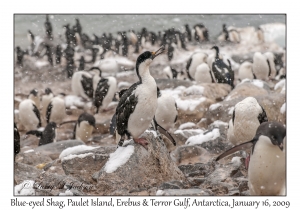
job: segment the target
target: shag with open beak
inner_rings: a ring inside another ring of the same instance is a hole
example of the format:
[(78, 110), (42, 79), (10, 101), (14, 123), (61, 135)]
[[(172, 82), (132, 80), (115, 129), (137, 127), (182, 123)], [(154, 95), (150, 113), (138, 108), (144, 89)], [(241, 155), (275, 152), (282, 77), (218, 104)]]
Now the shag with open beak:
[(135, 142), (147, 148), (148, 141), (140, 137), (149, 126), (154, 117), (157, 106), (157, 87), (156, 83), (154, 79), (151, 75), (149, 69), (151, 63), (156, 57), (164, 52), (165, 47), (163, 46), (155, 52), (151, 52), (147, 51), (143, 53), (137, 58), (136, 65), (136, 71), (139, 81), (135, 83), (126, 91), (123, 94), (120, 98), (120, 100), (116, 110), (116, 127), (117, 133), (120, 137), (118, 146), (122, 146), (126, 135), (128, 139), (132, 137)]

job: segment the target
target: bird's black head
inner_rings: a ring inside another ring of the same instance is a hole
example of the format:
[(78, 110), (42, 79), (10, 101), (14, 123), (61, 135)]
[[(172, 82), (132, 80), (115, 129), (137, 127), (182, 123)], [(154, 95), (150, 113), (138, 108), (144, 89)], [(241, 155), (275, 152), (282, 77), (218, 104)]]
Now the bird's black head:
[(94, 116), (88, 113), (85, 112), (81, 114), (78, 118), (78, 125), (79, 123), (79, 126), (82, 121), (86, 121), (92, 126), (95, 128), (96, 124), (96, 121)]
[(141, 80), (139, 69), (140, 65), (143, 63), (148, 66), (149, 64), (150, 66), (151, 61), (156, 57), (164, 52), (164, 46), (163, 46), (160, 48), (155, 52), (153, 52), (147, 51), (141, 54), (137, 59), (136, 64), (136, 68), (137, 74), (140, 80)]
[(219, 50), (218, 46), (214, 46), (210, 49), (215, 49), (216, 51), (216, 58), (219, 58)]
[(101, 77), (102, 72), (100, 68), (98, 67), (93, 67), (88, 70), (89, 71), (99, 71), (99, 75), (98, 73), (99, 77)]
[(47, 127), (51, 127), (54, 131), (57, 127), (57, 124), (54, 122), (49, 122), (47, 125)]
[(48, 95), (53, 92), (52, 91), (50, 88), (46, 88), (45, 90), (45, 94)]
[(30, 94), (32, 94), (36, 97), (38, 94), (38, 90), (34, 89), (30, 91)]
[(281, 150), (283, 150), (283, 141), (286, 136), (286, 129), (281, 123), (277, 122), (264, 122), (259, 126), (257, 130), (256, 135), (257, 136), (263, 135), (269, 137), (273, 145), (277, 145), (280, 149)]
[(75, 18), (77, 19), (75, 19), (77, 23), (79, 23), (79, 19)]

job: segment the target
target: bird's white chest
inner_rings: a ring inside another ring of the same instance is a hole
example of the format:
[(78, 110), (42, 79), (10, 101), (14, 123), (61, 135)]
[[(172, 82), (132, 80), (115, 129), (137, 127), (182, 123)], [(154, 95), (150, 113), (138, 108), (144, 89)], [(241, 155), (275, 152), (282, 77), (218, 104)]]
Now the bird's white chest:
[(136, 90), (131, 94), (136, 94), (134, 95), (138, 98), (138, 102), (132, 114), (130, 115), (128, 123), (128, 129), (131, 134), (134, 138), (138, 138), (149, 126), (155, 114), (155, 113), (157, 106), (157, 88), (155, 80), (151, 77), (150, 77), (136, 88)]
[(286, 156), (285, 151), (281, 151), (278, 146), (273, 145), (269, 139), (270, 138), (261, 135), (258, 141), (255, 146), (254, 152), (250, 159), (248, 174), (249, 180), (249, 187), (251, 195), (278, 195), (281, 191), (284, 186), (285, 182), (285, 175), (286, 171), (285, 162)]

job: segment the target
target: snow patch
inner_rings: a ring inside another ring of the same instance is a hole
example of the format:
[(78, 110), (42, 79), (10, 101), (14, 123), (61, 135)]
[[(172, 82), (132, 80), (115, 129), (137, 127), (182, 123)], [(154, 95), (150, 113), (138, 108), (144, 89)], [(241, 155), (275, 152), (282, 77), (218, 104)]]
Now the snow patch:
[(97, 147), (88, 146), (84, 145), (76, 145), (78, 146), (70, 147), (62, 151), (59, 157), (60, 159), (67, 156), (71, 154), (77, 153), (85, 151), (93, 150), (94, 149), (99, 148), (99, 146)]
[(207, 133), (205, 133), (205, 132), (198, 135), (189, 137), (186, 142), (185, 144), (188, 145), (202, 144), (202, 143), (212, 140), (214, 140), (220, 136), (220, 133), (218, 128), (214, 128), (213, 130)]
[(156, 192), (156, 196), (160, 196), (163, 195), (164, 191), (163, 190), (159, 190)]
[(74, 195), (69, 189), (64, 192), (66, 193), (59, 193), (59, 196), (73, 196)]
[(189, 87), (184, 90), (183, 93), (187, 95), (202, 95), (204, 90), (204, 87), (203, 86), (193, 85)]
[(286, 112), (286, 103), (285, 103), (281, 106), (280, 110), (280, 114), (281, 112), (282, 114)]
[(285, 85), (286, 80), (284, 79), (281, 80), (277, 83), (276, 84), (274, 88), (274, 90), (276, 90), (280, 88), (283, 88)]
[(215, 103), (215, 104), (210, 105), (209, 110), (210, 111), (216, 110), (218, 108), (222, 106), (223, 105), (219, 103)]
[(227, 124), (229, 123), (225, 122), (219, 120), (214, 121), (211, 125), (213, 125), (215, 127), (219, 127), (220, 125), (227, 126), (229, 125)]
[(75, 158), (84, 158), (90, 155), (93, 155), (93, 153), (87, 153), (78, 155), (73, 154), (69, 154), (69, 155), (62, 158), (62, 161), (67, 160), (69, 160)]
[(177, 107), (182, 110), (185, 111), (189, 110), (190, 111), (194, 111), (197, 106), (206, 100), (206, 97), (202, 97), (198, 99), (187, 99), (183, 100), (179, 98), (179, 99), (176, 100)]
[(186, 122), (188, 123), (184, 123), (180, 125), (178, 129), (180, 130), (184, 130), (184, 129), (193, 127), (197, 124), (190, 122)]
[(65, 106), (68, 107), (76, 106), (77, 107), (84, 107), (85, 103), (83, 102), (81, 97), (73, 95), (68, 95), (66, 96), (65, 97)]
[(23, 152), (26, 153), (34, 152), (34, 150), (32, 149), (28, 150)]
[(35, 190), (33, 189), (34, 185), (35, 182), (32, 180), (24, 180), (23, 182), (18, 185), (17, 184), (14, 188), (14, 191), (15, 195), (21, 195), (26, 196), (31, 195), (35, 195)]
[(126, 146), (128, 147), (118, 147), (116, 151), (113, 153), (111, 153), (109, 159), (105, 165), (104, 169), (106, 173), (112, 173), (118, 169), (118, 168), (126, 163), (134, 152), (134, 146), (130, 145)]

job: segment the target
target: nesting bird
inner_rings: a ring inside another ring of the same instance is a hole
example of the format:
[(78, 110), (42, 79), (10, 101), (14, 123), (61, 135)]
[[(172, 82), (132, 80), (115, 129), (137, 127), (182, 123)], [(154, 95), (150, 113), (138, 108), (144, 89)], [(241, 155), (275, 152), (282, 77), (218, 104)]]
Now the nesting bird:
[(97, 114), (101, 108), (104, 112), (106, 110), (110, 102), (112, 102), (115, 93), (117, 89), (117, 82), (115, 78), (116, 77), (113, 77), (101, 78), (101, 70), (97, 67), (93, 67), (89, 70), (95, 72), (95, 74), (93, 78), (93, 94), (94, 92), (93, 99), (93, 104), (96, 108), (96, 112)]
[(266, 56), (268, 62), (269, 70), (269, 78), (271, 79), (275, 79), (276, 75), (277, 70), (276, 72), (275, 61), (275, 57), (273, 53), (271, 52), (267, 52), (263, 54)]
[(286, 129), (281, 123), (277, 122), (262, 122), (257, 129), (255, 135), (251, 140), (234, 147), (217, 157), (216, 161), (237, 151), (251, 148), (251, 154), (248, 172), (248, 183), (250, 195), (280, 195), (284, 194), (285, 190), (286, 178)]
[(197, 65), (195, 76), (195, 81), (201, 83), (213, 83), (214, 81), (214, 79), (211, 71), (208, 65), (209, 64), (203, 63), (198, 66)]
[(41, 127), (41, 122), (40, 113), (38, 108), (35, 103), (32, 99), (29, 98), (24, 100), (19, 104), (19, 119), (20, 123), (24, 126), (26, 130), (34, 130), (40, 127)]
[(88, 100), (88, 99), (93, 97), (93, 80), (92, 75), (87, 72), (83, 71), (79, 71), (75, 73), (74, 73), (72, 77), (72, 81), (71, 85), (72, 91), (74, 95), (80, 96), (85, 99)]
[(39, 146), (41, 146), (49, 143), (56, 142), (56, 138), (57, 136), (56, 132), (57, 124), (54, 122), (49, 122), (45, 128), (43, 132), (36, 130), (31, 130), (26, 133), (26, 135), (35, 135), (39, 138), (40, 138), (39, 142)]
[(271, 74), (270, 64), (269, 63), (266, 56), (259, 52), (255, 52), (253, 58), (253, 72), (256, 76), (258, 80), (259, 79), (262, 80), (267, 81), (269, 77)]
[(256, 79), (256, 77), (254, 73), (253, 72), (252, 63), (251, 63), (247, 61), (246, 61), (241, 64), (238, 72), (238, 76), (240, 80), (247, 79)]
[(148, 143), (145, 139), (139, 138), (140, 136), (149, 126), (154, 117), (156, 111), (157, 105), (157, 87), (156, 83), (154, 79), (151, 75), (149, 71), (149, 67), (155, 57), (163, 53), (164, 47), (162, 47), (155, 52), (151, 52), (147, 51), (143, 53), (137, 58), (136, 67), (136, 71), (139, 81), (133, 84), (121, 97), (118, 105), (116, 111), (116, 116), (117, 132), (121, 137), (118, 145), (122, 146), (126, 135), (129, 139), (131, 135), (136, 143), (140, 144), (145, 147)]
[(201, 24), (196, 24), (194, 27), (195, 32), (194, 35), (194, 39), (197, 41), (209, 41), (209, 34), (207, 29), (204, 25), (200, 23)]
[(96, 121), (94, 116), (90, 114), (84, 112), (79, 116), (76, 124), (74, 128), (74, 134), (73, 138), (76, 139), (81, 140), (85, 142), (87, 142), (91, 137), (93, 130), (94, 129), (96, 125)]
[(51, 122), (55, 122), (56, 124), (60, 124), (63, 120), (66, 114), (65, 100), (64, 101), (65, 94), (61, 93), (55, 97), (51, 99), (51, 101), (48, 105), (46, 112), (46, 121), (47, 123)]
[(39, 110), (40, 106), (40, 98), (38, 94), (38, 90), (34, 89), (32, 90), (31, 90), (29, 95), (28, 98), (35, 102), (35, 104)]
[(232, 128), (229, 127), (231, 127), (231, 123), (229, 123), (228, 137), (230, 137), (229, 140), (233, 145), (237, 145), (243, 143), (252, 139), (255, 135), (257, 129), (261, 123), (269, 121), (268, 120), (268, 119), (265, 111), (262, 106), (258, 103), (256, 99), (252, 97), (248, 97), (246, 98), (235, 105), (234, 110), (232, 117)]
[(41, 112), (43, 120), (46, 121), (46, 116), (48, 105), (49, 105), (51, 101), (54, 96), (51, 89), (50, 88), (46, 88), (45, 91), (46, 92), (42, 95), (41, 106), (41, 110), (42, 108)]
[(197, 66), (201, 65), (199, 64), (205, 63), (208, 55), (206, 53), (198, 52), (199, 53), (194, 53), (187, 62), (186, 68), (187, 74), (190, 80), (195, 80), (195, 74)]
[(234, 73), (232, 69), (231, 70), (231, 65), (229, 61), (229, 65), (225, 64), (219, 57), (219, 49), (216, 45), (211, 48), (216, 50), (216, 55), (215, 60), (212, 64), (212, 71), (216, 80), (217, 83), (224, 83), (229, 84), (233, 89), (234, 85), (233, 83), (234, 81)]

